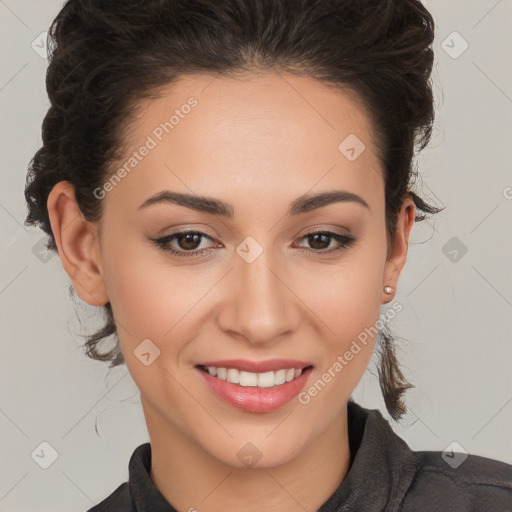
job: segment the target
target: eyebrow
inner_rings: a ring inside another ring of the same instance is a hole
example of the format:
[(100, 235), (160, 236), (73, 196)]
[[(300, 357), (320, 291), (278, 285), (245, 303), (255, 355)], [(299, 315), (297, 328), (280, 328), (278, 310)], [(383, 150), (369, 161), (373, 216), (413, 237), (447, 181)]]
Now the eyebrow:
[[(234, 209), (232, 205), (217, 199), (201, 196), (164, 190), (147, 199), (138, 209), (142, 209), (151, 205), (164, 203), (173, 204), (186, 207), (194, 210), (228, 218), (234, 217)], [(315, 209), (321, 208), (333, 203), (338, 203), (353, 202), (361, 205), (370, 210), (370, 207), (364, 199), (358, 195), (347, 191), (339, 190), (334, 190), (313, 195), (307, 194), (299, 197), (290, 204), (287, 215), (295, 216), (306, 213)]]

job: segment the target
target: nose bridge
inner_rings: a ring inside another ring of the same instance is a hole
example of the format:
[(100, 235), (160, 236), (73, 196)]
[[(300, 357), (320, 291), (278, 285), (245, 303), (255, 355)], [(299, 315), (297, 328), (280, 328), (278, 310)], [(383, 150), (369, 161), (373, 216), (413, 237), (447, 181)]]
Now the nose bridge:
[(284, 333), (294, 329), (297, 315), (292, 294), (285, 284), (285, 276), (280, 276), (279, 266), (270, 249), (266, 250), (253, 239), (249, 237), (237, 247), (237, 254), (233, 271), (231, 275), (237, 284), (231, 288), (233, 294), (229, 299), (229, 325), (222, 325), (226, 329), (239, 333), (254, 343), (264, 343), (269, 342)]

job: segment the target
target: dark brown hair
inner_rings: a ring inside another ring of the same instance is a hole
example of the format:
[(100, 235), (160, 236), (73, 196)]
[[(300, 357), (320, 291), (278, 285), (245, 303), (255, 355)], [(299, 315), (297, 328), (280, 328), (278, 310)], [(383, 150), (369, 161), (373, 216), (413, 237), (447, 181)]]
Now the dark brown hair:
[[(429, 205), (410, 189), (418, 173), (413, 169), (414, 153), (424, 148), (431, 137), (434, 115), (434, 105), (430, 79), (433, 61), (434, 21), (420, 1), (412, 0), (68, 0), (51, 25), (48, 38), (49, 58), (46, 85), (51, 104), (42, 124), (43, 144), (31, 160), (25, 192), (29, 212), (25, 224), (38, 224), (48, 236), (47, 249), (57, 250), (46, 205), (49, 193), (59, 181), (68, 181), (74, 186), (77, 203), (86, 220), (96, 223), (101, 217), (103, 202), (92, 193), (106, 181), (111, 163), (122, 157), (125, 131), (141, 99), (157, 97), (159, 90), (185, 73), (207, 73), (213, 76), (232, 76), (264, 70), (284, 71), (311, 77), (355, 94), (370, 116), (375, 133), (385, 178), (386, 228), (388, 245), (395, 231), (397, 218), (406, 193), (410, 193), (417, 208), (416, 222), (442, 210)], [(396, 420), (407, 411), (401, 397), (411, 385), (404, 379), (396, 359), (392, 335), (383, 329), (380, 336), (381, 350), (379, 381), (388, 412)], [(111, 306), (109, 302), (103, 306), (107, 319), (103, 328), (89, 337), (85, 345), (87, 356), (110, 363), (110, 368), (124, 362), (118, 340), (115, 347), (103, 353), (97, 347), (104, 338), (117, 335)]]

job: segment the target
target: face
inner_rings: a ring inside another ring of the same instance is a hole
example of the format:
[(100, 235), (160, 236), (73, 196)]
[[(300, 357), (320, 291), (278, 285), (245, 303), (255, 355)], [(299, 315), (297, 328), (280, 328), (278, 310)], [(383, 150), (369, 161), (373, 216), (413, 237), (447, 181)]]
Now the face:
[[(401, 210), (396, 239), (388, 260), (385, 224), (384, 179), (368, 116), (354, 98), (308, 77), (269, 73), (238, 78), (187, 77), (163, 90), (161, 98), (141, 102), (136, 122), (130, 125), (126, 156), (111, 167), (119, 176), (97, 192), (105, 201), (100, 227), (78, 220), (56, 237), (61, 257), (81, 298), (93, 305), (111, 303), (126, 364), (140, 392), (150, 435), (181, 438), (201, 452), (232, 466), (243, 467), (239, 452), (249, 441), (263, 454), (266, 467), (285, 463), (315, 444), (345, 414), (347, 401), (366, 368), (376, 342), (370, 331), (379, 318), (380, 306), (392, 297), (383, 293), (384, 285), (395, 286), (403, 265), (414, 209)], [(54, 232), (59, 230), (58, 218), (74, 208), (72, 201), (60, 202), (55, 188), (48, 202)], [(253, 373), (266, 373), (259, 382), (264, 386), (300, 372), (267, 373), (272, 369), (306, 368), (298, 378), (272, 387), (254, 388)], [(235, 368), (226, 374), (236, 380), (236, 368), (242, 369), (245, 386), (221, 380), (223, 369), (213, 377), (198, 365)], [(219, 363), (230, 359), (261, 363), (277, 360), (276, 366), (244, 366), (241, 362)], [(188, 195), (159, 200), (153, 199), (164, 191)], [(316, 201), (307, 200), (322, 194), (332, 194)]]

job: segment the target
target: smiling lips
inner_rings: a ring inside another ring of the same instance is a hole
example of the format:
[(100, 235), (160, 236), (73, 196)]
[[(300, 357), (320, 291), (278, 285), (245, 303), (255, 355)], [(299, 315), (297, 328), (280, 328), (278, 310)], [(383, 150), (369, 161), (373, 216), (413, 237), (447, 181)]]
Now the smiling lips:
[(297, 395), (304, 385), (312, 370), (312, 365), (304, 361), (277, 359), (268, 361), (257, 362), (245, 360), (229, 360), (204, 362), (196, 366), (209, 388), (225, 401), (233, 406), (248, 412), (270, 412), (280, 407)]

